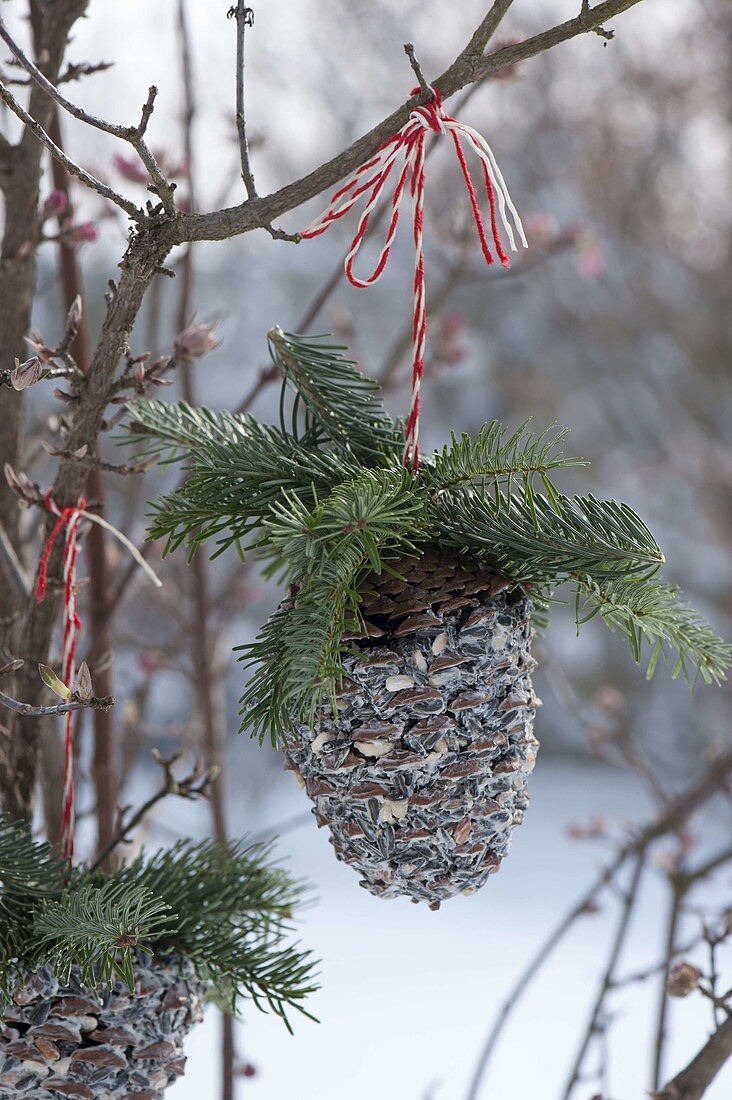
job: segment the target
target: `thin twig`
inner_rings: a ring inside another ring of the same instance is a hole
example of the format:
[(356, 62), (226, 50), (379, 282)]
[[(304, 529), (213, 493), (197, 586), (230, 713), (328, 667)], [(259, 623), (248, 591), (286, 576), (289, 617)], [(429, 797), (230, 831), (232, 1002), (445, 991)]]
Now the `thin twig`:
[(87, 186), (122, 209), (137, 223), (145, 220), (144, 212), (111, 188), (97, 179), (69, 158), (51, 139), (43, 128), (14, 98), (5, 84), (0, 81), (0, 97), (11, 110), (65, 168), (68, 172)]
[(129, 817), (130, 807), (121, 812), (118, 827), (110, 841), (98, 855), (90, 870), (95, 870), (102, 865), (120, 844), (128, 842), (129, 834), (148, 814), (155, 805), (169, 795), (175, 795), (192, 801), (208, 795), (210, 784), (216, 778), (217, 772), (213, 767), (204, 768), (198, 760), (192, 771), (182, 779), (176, 779), (173, 773), (173, 767), (182, 754), (177, 753), (168, 758), (164, 758), (154, 750), (153, 756), (163, 770), (164, 777), (160, 787), (135, 811)]
[(690, 870), (686, 871), (682, 870), (678, 876), (680, 880), (686, 889), (691, 885), (702, 879), (707, 877), (712, 873), (728, 862), (732, 861), (732, 846), (728, 846), (707, 859), (705, 862)]
[(140, 122), (136, 127), (124, 126), (108, 122), (93, 115), (67, 100), (26, 55), (9, 33), (1, 17), (0, 20), (0, 36), (7, 44), (19, 62), (36, 84), (44, 91), (65, 111), (89, 126), (128, 142), (134, 148), (149, 174), (155, 191), (158, 195), (167, 213), (174, 213), (173, 189), (164, 176), (157, 162), (144, 141), (144, 137), (154, 106), (157, 90), (154, 85), (149, 88), (148, 95), (142, 109)]
[(659, 984), (655, 1034), (653, 1049), (652, 1087), (657, 1090), (660, 1086), (664, 1052), (667, 1035), (667, 1025), (668, 997), (667, 984), (671, 967), (676, 952), (676, 937), (682, 906), (686, 891), (675, 878), (670, 877), (671, 897), (667, 919), (665, 942), (665, 962)]
[[(196, 555), (191, 565), (191, 605), (193, 624), (187, 635), (199, 718), (201, 723), (200, 749), (210, 775), (218, 777), (225, 767), (226, 724), (222, 677), (216, 666), (216, 646), (221, 637), (212, 628), (211, 573), (205, 555)], [(192, 129), (196, 111), (196, 102), (192, 50), (185, 12), (185, 0), (179, 0), (179, 31), (182, 47), (182, 75), (185, 110), (183, 121), (183, 142), (187, 153), (190, 209), (196, 210), (197, 163), (195, 159)], [(221, 1100), (233, 1100), (235, 1085), (235, 1048), (233, 1020), (224, 1012), (220, 1015), (221, 1031)], [(191, 314), (194, 282), (194, 245), (190, 244), (181, 258), (180, 269), (181, 274), (176, 327), (179, 333), (183, 332)], [(225, 789), (222, 779), (210, 783), (210, 806), (213, 831), (216, 839), (224, 848), (228, 842)], [(240, 135), (246, 148), (243, 109), (243, 67), (244, 27), (250, 24), (250, 9), (243, 8), (240, 0), (236, 10), (241, 54), (237, 80), (237, 106), (241, 105)], [(197, 404), (194, 362), (183, 354), (180, 366), (183, 397), (192, 407)], [(248, 161), (248, 149), (242, 162), (242, 173)], [(252, 189), (255, 182), (250, 174)]]
[(0, 521), (0, 557), (2, 561), (7, 575), (16, 587), (21, 599), (27, 599), (31, 591), (31, 582), (19, 558), (3, 524)]
[(629, 859), (645, 852), (656, 839), (676, 829), (703, 803), (713, 794), (728, 787), (732, 770), (732, 749), (716, 759), (700, 778), (668, 803), (659, 815), (627, 842), (600, 873), (590, 887), (562, 918), (550, 933), (524, 969), (498, 1012), (484, 1043), (465, 1100), (477, 1100), (482, 1080), (498, 1041), (512, 1013), (532, 982), (552, 953), (580, 916), (588, 912), (602, 890), (615, 879), (616, 875)]
[(245, 103), (245, 48), (246, 28), (254, 26), (254, 10), (246, 5), (242, 0), (237, 0), (236, 6), (231, 9), (228, 14), (235, 19), (237, 32), (236, 55), (236, 121), (239, 143), (241, 175), (249, 198), (257, 197), (256, 186), (251, 166), (246, 126)]
[(0, 704), (15, 713), (28, 717), (41, 717), (55, 715), (60, 715), (86, 709), (96, 709), (107, 710), (114, 705), (114, 697), (108, 696), (100, 698), (96, 697), (91, 697), (87, 699), (75, 698), (69, 701), (47, 706), (36, 706), (15, 700), (0, 690)]
[(612, 987), (616, 969), (629, 927), (630, 918), (638, 896), (638, 892), (645, 862), (645, 852), (641, 851), (636, 858), (630, 882), (624, 897), (619, 921), (611, 946), (607, 963), (594, 1004), (561, 1100), (569, 1100), (579, 1080), (586, 1053), (594, 1036), (597, 1032), (599, 1020), (602, 1014), (606, 998)]
[[(254, 26), (254, 10), (246, 5), (243, 0), (237, 0), (237, 4), (229, 9), (227, 17), (235, 20), (237, 30), (236, 51), (236, 123), (240, 157), (241, 175), (249, 201), (258, 197), (256, 186), (250, 159), (250, 154), (247, 133), (245, 105), (245, 46), (246, 28)], [(299, 243), (301, 239), (299, 233), (291, 234), (267, 222), (263, 226), (273, 239)]]
[(431, 97), (433, 93), (431, 88), (425, 78), (419, 62), (416, 56), (414, 44), (410, 43), (406, 43), (403, 48), (409, 60), (418, 82), (420, 88), (423, 94), (427, 97)]
[(68, 450), (57, 448), (43, 440), (42, 442), (43, 449), (50, 455), (66, 459), (83, 464), (90, 469), (95, 469), (123, 476), (137, 475), (147, 472), (156, 461), (155, 456), (136, 464), (117, 464), (104, 460), (97, 455), (91, 454), (77, 455)]

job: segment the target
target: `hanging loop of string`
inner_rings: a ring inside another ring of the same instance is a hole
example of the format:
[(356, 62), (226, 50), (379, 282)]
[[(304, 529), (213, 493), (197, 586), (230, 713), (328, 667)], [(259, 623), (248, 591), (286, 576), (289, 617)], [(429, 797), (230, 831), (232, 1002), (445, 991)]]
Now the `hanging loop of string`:
[[(379, 279), (387, 264), (399, 221), (401, 200), (408, 183), (413, 205), (413, 233), (415, 253), (412, 337), (413, 351), (411, 401), (405, 432), (404, 464), (416, 470), (419, 464), (419, 444), (420, 394), (423, 374), (427, 326), (423, 240), (425, 171), (425, 142), (429, 133), (448, 135), (452, 141), (467, 191), (482, 254), (488, 265), (494, 261), (476, 191), (467, 162), (464, 145), (479, 157), (490, 215), (490, 231), (495, 252), (504, 268), (510, 263), (500, 237), (499, 220), (503, 227), (511, 249), (517, 251), (516, 237), (525, 248), (527, 243), (522, 224), (492, 150), (485, 139), (476, 130), (446, 114), (439, 91), (432, 89), (433, 100), (413, 109), (405, 125), (381, 145), (373, 157), (360, 166), (332, 196), (327, 208), (300, 236), (307, 239), (319, 236), (345, 215), (366, 195), (366, 202), (345, 261), (346, 275), (353, 286), (360, 289), (371, 286)], [(372, 273), (362, 278), (355, 274), (354, 263), (368, 229), (370, 218), (396, 165), (398, 173), (391, 199), (391, 216), (382, 248)]]
[[(54, 503), (50, 493), (46, 493), (44, 499), (45, 506), (57, 519), (44, 548), (39, 567), (35, 595), (38, 603), (42, 602), (46, 594), (48, 568), (52, 552), (59, 537), (64, 533), (63, 568), (63, 619), (62, 652), (62, 681), (70, 690), (75, 674), (75, 660), (82, 624), (77, 608), (76, 566), (78, 554), (78, 530), (83, 517), (86, 502), (82, 497), (76, 506), (60, 508)], [(64, 756), (61, 841), (63, 858), (71, 862), (74, 853), (75, 808), (73, 743), (74, 713), (68, 712), (65, 716)]]

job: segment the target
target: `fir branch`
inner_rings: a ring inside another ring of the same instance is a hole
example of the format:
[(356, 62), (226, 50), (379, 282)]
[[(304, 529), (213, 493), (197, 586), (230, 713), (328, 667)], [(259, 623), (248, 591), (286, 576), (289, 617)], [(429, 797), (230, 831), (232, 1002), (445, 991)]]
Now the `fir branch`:
[(274, 509), (272, 518), (264, 526), (262, 544), (274, 567), (282, 566), (286, 576), (299, 587), (293, 606), (280, 609), (268, 622), (254, 643), (239, 648), (243, 665), (256, 670), (241, 699), (242, 728), (249, 728), (261, 741), (269, 730), (274, 744), (296, 720), (309, 721), (325, 695), (333, 699), (339, 676), (346, 620), (358, 615), (361, 585), (367, 573), (381, 574), (389, 560), (415, 550), (415, 542), (426, 535), (426, 495), (416, 489), (409, 471), (397, 468), (368, 471), (340, 486), (309, 514), (292, 500)]
[(27, 825), (0, 816), (0, 1006), (9, 999), (18, 961), (27, 939), (29, 923), (34, 909), (42, 899), (57, 897), (62, 888), (64, 864), (55, 856), (47, 843), (35, 841)]
[(384, 551), (402, 548), (402, 552), (413, 549), (413, 539), (424, 533), (427, 523), (426, 494), (416, 487), (410, 473), (401, 466), (391, 469), (367, 470), (335, 487), (329, 496), (310, 510), (292, 494), (282, 493), (282, 499), (274, 503), (269, 516), (263, 521), (261, 540), (264, 556), (271, 554), (285, 565), (286, 579), (298, 582), (304, 577), (324, 572), (333, 583), (339, 583), (339, 573), (343, 573), (343, 583), (347, 585), (354, 570), (366, 559), (375, 573), (381, 573), (383, 566), (382, 555)]
[(39, 958), (50, 959), (56, 968), (61, 984), (68, 984), (72, 967), (79, 965), (82, 983), (94, 987), (102, 983), (111, 985), (117, 975), (134, 991), (133, 949), (151, 954), (150, 940), (172, 934), (175, 920), (169, 906), (140, 883), (120, 883), (112, 879), (99, 883), (88, 883), (78, 888), (73, 884), (56, 900), (43, 902), (36, 915), (33, 928), (32, 951)]
[(610, 500), (598, 500), (592, 495), (567, 497), (552, 490), (551, 497), (533, 492), (530, 482), (505, 489), (497, 487), (493, 493), (484, 493), (471, 488), (442, 493), (433, 498), (434, 516), (440, 542), (489, 556), (509, 575), (519, 582), (550, 584), (579, 572), (598, 577), (625, 578), (654, 571), (665, 559), (644, 522), (626, 505)]
[(162, 448), (167, 463), (188, 456), (191, 462), (184, 484), (158, 501), (148, 534), (151, 539), (165, 538), (165, 555), (187, 542), (193, 551), (201, 542), (218, 537), (217, 555), (233, 543), (242, 545), (268, 514), (273, 504), (287, 492), (301, 495), (306, 503), (314, 504), (318, 493), (329, 492), (341, 479), (358, 472), (359, 467), (340, 456), (303, 445), (292, 436), (246, 417), (193, 408), (182, 402), (172, 406), (162, 402), (141, 401), (130, 407), (132, 422), (127, 428), (131, 442), (145, 442), (147, 454)]
[(298, 594), (296, 605), (282, 607), (267, 621), (254, 642), (235, 648), (244, 669), (254, 669), (240, 700), (241, 732), (247, 729), (262, 743), (268, 734), (274, 746), (285, 737), (294, 720), (311, 718), (317, 706), (326, 695), (333, 695), (340, 676), (341, 642), (348, 606), (344, 591), (336, 585), (328, 587), (316, 582), (303, 587)]
[(330, 441), (341, 449), (367, 462), (387, 454), (400, 457), (404, 442), (403, 435), (384, 410), (379, 382), (362, 374), (354, 362), (343, 357), (344, 347), (328, 344), (325, 337), (306, 337), (285, 333), (278, 327), (268, 333), (269, 350), (273, 361), (285, 381), (302, 401), (307, 413)]
[(224, 848), (211, 840), (197, 843), (184, 839), (168, 850), (142, 857), (116, 873), (116, 882), (141, 886), (165, 901), (178, 916), (175, 934), (163, 937), (160, 944), (188, 956), (210, 985), (213, 995), (231, 1011), (239, 998), (249, 996), (259, 1008), (268, 1007), (288, 1024), (287, 1008), (294, 1008), (308, 1016), (302, 1002), (316, 987), (312, 955), (285, 941), (295, 908), (301, 906), (308, 893), (304, 884), (291, 878), (272, 858), (272, 845), (234, 842)]
[(507, 429), (499, 422), (494, 420), (481, 427), (474, 438), (464, 432), (458, 437), (452, 432), (451, 442), (422, 466), (424, 481), (435, 491), (443, 491), (467, 484), (484, 484), (487, 480), (505, 482), (510, 486), (514, 479), (524, 482), (540, 477), (546, 487), (548, 474), (555, 469), (586, 465), (584, 460), (576, 457), (564, 457), (560, 449), (568, 433), (567, 429), (556, 430), (549, 428), (537, 435), (527, 430), (529, 420), (525, 421), (507, 438)]
[(142, 445), (141, 456), (155, 455), (164, 463), (173, 462), (205, 449), (215, 443), (232, 443), (247, 435), (251, 425), (257, 423), (250, 418), (223, 411), (216, 411), (203, 407), (194, 407), (183, 401), (174, 404), (140, 397), (126, 406), (129, 417), (123, 441)]
[(53, 896), (59, 892), (62, 880), (63, 864), (53, 853), (48, 843), (34, 840), (27, 825), (0, 816), (0, 905), (13, 895), (36, 898)]
[(604, 579), (597, 581), (580, 575), (577, 579), (579, 588), (578, 625), (599, 614), (606, 626), (625, 635), (636, 661), (640, 663), (644, 642), (651, 646), (647, 676), (652, 677), (660, 657), (667, 663), (670, 653), (675, 655), (673, 678), (681, 674), (691, 683), (699, 676), (707, 683), (723, 681), (732, 661), (732, 647), (716, 634), (703, 617), (679, 597), (679, 589), (674, 586), (648, 580), (626, 580)]

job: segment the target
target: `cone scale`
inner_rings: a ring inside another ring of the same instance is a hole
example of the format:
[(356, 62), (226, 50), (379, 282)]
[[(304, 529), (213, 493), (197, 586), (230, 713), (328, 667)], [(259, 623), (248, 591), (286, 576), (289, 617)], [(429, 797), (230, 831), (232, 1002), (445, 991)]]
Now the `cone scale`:
[(201, 1020), (205, 989), (189, 962), (177, 956), (162, 958), (139, 954), (135, 963), (135, 992), (116, 981), (112, 989), (91, 990), (82, 984), (75, 966), (68, 985), (61, 985), (51, 966), (41, 966), (16, 984), (0, 1025), (0, 1098), (32, 1097), (36, 1100), (90, 1100), (135, 1097), (139, 1100), (161, 1100), (167, 1087), (184, 1072), (183, 1039), (193, 1025)]
[(530, 602), (521, 589), (484, 564), (466, 561), (450, 551), (428, 551), (420, 558), (405, 559), (393, 566), (400, 576), (373, 577), (363, 588), (364, 632), (348, 637), (354, 650), (344, 660), (344, 678), (337, 695), (337, 716), (326, 704), (311, 727), (298, 724), (286, 743), (287, 765), (304, 783), (319, 825), (329, 827), (336, 855), (360, 873), (362, 886), (382, 898), (406, 896), (435, 908), (451, 896), (474, 893), (497, 870), (509, 847), (512, 832), (523, 820), (528, 800), (526, 781), (534, 765), (538, 744), (532, 732), (537, 701), (532, 686)]

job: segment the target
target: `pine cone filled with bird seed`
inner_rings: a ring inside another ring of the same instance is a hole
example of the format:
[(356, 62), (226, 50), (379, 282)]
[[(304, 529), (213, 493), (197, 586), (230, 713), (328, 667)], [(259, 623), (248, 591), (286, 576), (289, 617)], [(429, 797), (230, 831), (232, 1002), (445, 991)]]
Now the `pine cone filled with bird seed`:
[(29, 973), (15, 985), (9, 1005), (0, 1013), (0, 1100), (17, 1096), (32, 1097), (36, 1100), (99, 1100), (103, 1098), (137, 1098), (141, 1100), (161, 1100), (167, 1087), (184, 1072), (183, 1037), (201, 1019), (205, 989), (189, 961), (177, 956), (163, 958), (137, 953), (135, 963), (135, 990), (132, 994), (122, 982), (115, 982), (112, 989), (91, 990), (80, 982), (78, 967), (73, 967), (69, 984), (62, 987), (52, 968), (44, 965)]
[(359, 871), (362, 886), (385, 899), (405, 895), (436, 908), (447, 898), (476, 891), (499, 866), (509, 847), (512, 831), (523, 819), (528, 800), (526, 784), (539, 747), (532, 731), (537, 701), (532, 688), (530, 602), (521, 589), (485, 564), (467, 561), (450, 551), (427, 550), (420, 558), (403, 559), (394, 566), (400, 577), (385, 574), (365, 583), (362, 602), (365, 631), (347, 636), (355, 651), (344, 658), (344, 680), (337, 694), (338, 715), (324, 705), (313, 728), (298, 724), (287, 740), (287, 766), (302, 778), (319, 824), (328, 826), (336, 855)]

